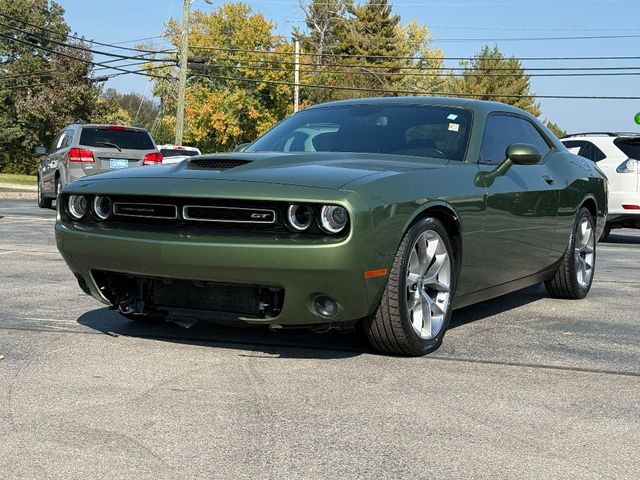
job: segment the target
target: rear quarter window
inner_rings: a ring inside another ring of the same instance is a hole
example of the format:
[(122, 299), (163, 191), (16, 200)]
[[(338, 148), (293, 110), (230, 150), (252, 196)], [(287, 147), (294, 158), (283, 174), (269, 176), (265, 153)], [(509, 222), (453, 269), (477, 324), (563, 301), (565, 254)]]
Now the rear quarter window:
[(86, 127), (82, 129), (80, 140), (80, 145), (99, 148), (108, 147), (106, 144), (114, 144), (122, 149), (143, 150), (153, 150), (155, 146), (148, 132), (132, 130), (117, 130), (99, 127)]
[(632, 159), (640, 160), (640, 137), (635, 137), (627, 138), (621, 137), (614, 140), (614, 144), (628, 157)]

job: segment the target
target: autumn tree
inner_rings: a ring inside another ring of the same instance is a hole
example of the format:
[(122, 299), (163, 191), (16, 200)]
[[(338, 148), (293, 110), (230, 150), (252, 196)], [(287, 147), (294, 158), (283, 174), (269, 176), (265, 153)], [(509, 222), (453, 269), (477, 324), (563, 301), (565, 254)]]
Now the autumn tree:
[[(253, 12), (250, 6), (240, 3), (226, 3), (209, 13), (194, 11), (190, 28), (189, 56), (192, 60), (186, 95), (185, 124), (185, 142), (197, 145), (204, 151), (228, 151), (240, 143), (251, 141), (264, 132), (292, 110), (292, 89), (289, 84), (293, 79), (293, 46), (274, 32), (274, 25), (265, 19), (262, 14)], [(165, 114), (158, 128), (166, 131), (175, 125), (175, 82), (171, 83), (161, 79), (154, 79), (155, 86), (154, 93), (158, 94), (161, 90), (164, 97), (161, 108)], [(180, 46), (180, 25), (173, 19), (166, 24), (165, 34), (176, 46)]]
[(506, 58), (496, 45), (492, 48), (486, 45), (476, 54), (473, 59), (460, 62), (460, 66), (465, 69), (459, 77), (451, 78), (449, 86), (451, 92), (469, 95), (480, 99), (497, 101), (512, 105), (527, 111), (536, 116), (540, 116), (540, 109), (530, 88), (530, 77), (525, 74), (521, 62), (515, 57)]

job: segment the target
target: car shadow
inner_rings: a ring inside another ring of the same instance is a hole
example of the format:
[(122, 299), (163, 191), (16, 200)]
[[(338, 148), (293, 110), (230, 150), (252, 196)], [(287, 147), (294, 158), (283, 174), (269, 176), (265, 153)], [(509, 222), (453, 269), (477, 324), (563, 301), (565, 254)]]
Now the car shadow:
[(530, 287), (520, 290), (486, 301), (454, 311), (449, 324), (449, 329), (457, 328), (476, 321), (514, 309), (518, 308), (545, 298), (547, 294), (543, 284), (537, 284)]
[[(354, 357), (364, 354), (378, 353), (369, 346), (363, 334), (354, 331), (343, 333), (333, 330), (322, 333), (316, 333), (306, 329), (285, 329), (273, 331), (264, 326), (228, 326), (205, 322), (199, 322), (187, 328), (171, 322), (144, 323), (130, 320), (107, 308), (102, 308), (85, 313), (78, 318), (77, 323), (110, 336), (121, 336), (192, 345), (231, 349), (244, 351), (246, 356), (271, 356), (283, 358), (312, 359), (334, 359)], [(476, 321), (540, 300), (546, 296), (543, 285), (537, 285), (468, 307), (454, 311), (448, 329), (455, 329)]]
[(619, 244), (636, 245), (640, 244), (640, 235), (634, 235), (622, 233), (614, 233), (615, 231), (609, 234), (608, 240), (599, 242), (603, 244)]
[(85, 313), (78, 318), (78, 323), (107, 335), (131, 337), (183, 344), (240, 350), (244, 351), (244, 356), (271, 356), (285, 358), (310, 359), (334, 359), (355, 357), (365, 353), (374, 353), (363, 337), (355, 332), (340, 333), (334, 330), (322, 333), (317, 333), (304, 329), (292, 329), (270, 330), (265, 326), (228, 326), (205, 322), (199, 322), (187, 328), (171, 322), (146, 323), (129, 320), (111, 309), (103, 308)]

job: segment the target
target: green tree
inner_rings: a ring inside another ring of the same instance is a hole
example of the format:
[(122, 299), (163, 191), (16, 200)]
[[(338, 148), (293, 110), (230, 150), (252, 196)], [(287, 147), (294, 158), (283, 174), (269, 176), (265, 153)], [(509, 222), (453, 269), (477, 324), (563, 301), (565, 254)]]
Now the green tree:
[[(63, 18), (64, 11), (57, 3), (44, 0), (0, 0), (0, 11), (8, 17), (0, 17), (0, 102), (0, 170), (20, 173), (33, 173), (36, 165), (32, 150), (35, 145), (48, 145), (59, 130), (69, 123), (90, 118), (99, 90), (89, 79), (91, 55), (74, 47), (87, 47), (81, 42), (67, 42), (69, 29)], [(29, 25), (17, 19), (28, 19)]]
[(468, 94), (480, 99), (497, 101), (512, 105), (527, 111), (536, 116), (540, 115), (540, 109), (530, 89), (530, 77), (526, 75), (520, 61), (514, 57), (506, 58), (496, 45), (492, 48), (485, 45), (475, 56), (473, 60), (460, 62), (460, 66), (466, 69), (460, 77), (450, 77), (448, 86), (451, 92)]
[(557, 124), (546, 119), (544, 122), (545, 126), (555, 135), (559, 138), (561, 138), (567, 135), (567, 132), (564, 130)]

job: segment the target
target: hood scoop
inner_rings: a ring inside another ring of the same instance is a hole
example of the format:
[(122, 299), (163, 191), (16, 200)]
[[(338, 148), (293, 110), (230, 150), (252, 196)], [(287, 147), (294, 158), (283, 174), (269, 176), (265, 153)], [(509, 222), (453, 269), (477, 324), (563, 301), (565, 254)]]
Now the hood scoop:
[(218, 170), (227, 170), (253, 162), (251, 160), (224, 158), (204, 158), (202, 159), (196, 159), (190, 160), (189, 164), (190, 168), (195, 169)]

